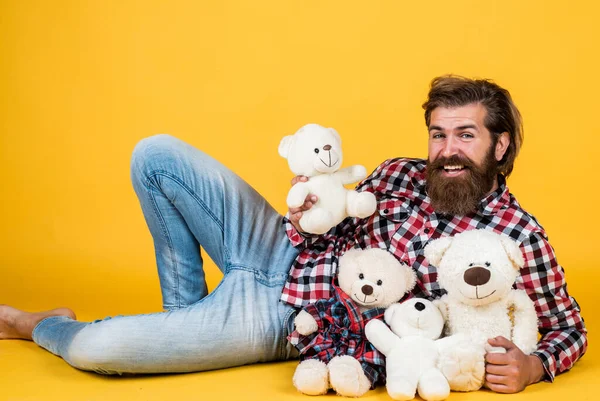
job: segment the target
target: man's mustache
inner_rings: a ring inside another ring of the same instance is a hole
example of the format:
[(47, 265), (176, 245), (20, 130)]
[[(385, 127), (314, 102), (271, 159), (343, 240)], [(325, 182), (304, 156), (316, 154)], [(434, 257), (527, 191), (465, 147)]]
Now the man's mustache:
[(468, 158), (457, 155), (453, 155), (449, 157), (439, 157), (431, 162), (430, 165), (431, 170), (436, 170), (443, 169), (447, 165), (461, 165), (465, 167), (463, 168), (471, 169), (477, 166)]

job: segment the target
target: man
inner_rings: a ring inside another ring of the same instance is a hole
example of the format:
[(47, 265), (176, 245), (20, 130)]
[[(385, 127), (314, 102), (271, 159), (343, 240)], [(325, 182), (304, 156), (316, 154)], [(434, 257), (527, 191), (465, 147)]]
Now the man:
[[(507, 354), (486, 355), (486, 384), (496, 392), (514, 393), (542, 379), (552, 381), (556, 374), (568, 370), (587, 348), (586, 330), (576, 301), (567, 294), (562, 267), (558, 264), (542, 228), (533, 217), (525, 212), (509, 192), (505, 183), (522, 142), (521, 118), (507, 91), (488, 81), (449, 76), (434, 79), (424, 108), (429, 134), (429, 160), (393, 159), (383, 163), (357, 187), (360, 191), (372, 191), (379, 201), (376, 213), (367, 219), (349, 218), (321, 237), (303, 234), (298, 219), (317, 199), (311, 195), (300, 209), (290, 210), (289, 219), (277, 214), (259, 194), (225, 167), (193, 147), (165, 134), (146, 139), (137, 145), (132, 158), (132, 181), (154, 240), (165, 313), (122, 317), (87, 323), (77, 322), (69, 308), (30, 314), (5, 306), (0, 308), (0, 338), (29, 338), (78, 368), (108, 374), (127, 372), (144, 373), (197, 371), (293, 357), (294, 352), (285, 339), (292, 329), (296, 309), (331, 294), (331, 282), (340, 255), (352, 248), (384, 247), (415, 270), (419, 280), (411, 296), (440, 297), (445, 291), (436, 284), (436, 270), (423, 257), (423, 249), (430, 240), (476, 228), (486, 228), (509, 236), (519, 243), (527, 262), (515, 286), (525, 290), (536, 304), (542, 337), (537, 351), (528, 357), (506, 338), (489, 339), (491, 345), (507, 348)], [(208, 296), (198, 244), (204, 248), (225, 274), (222, 283)]]

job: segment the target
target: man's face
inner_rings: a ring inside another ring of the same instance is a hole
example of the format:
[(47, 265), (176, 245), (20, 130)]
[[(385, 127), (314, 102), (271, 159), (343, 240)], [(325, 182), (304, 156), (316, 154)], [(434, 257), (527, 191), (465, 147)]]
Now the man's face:
[(497, 162), (502, 159), (508, 145), (506, 133), (500, 136), (499, 140), (494, 141), (491, 134), (485, 126), (486, 109), (480, 103), (453, 108), (439, 107), (433, 110), (430, 118), (427, 175), (427, 189), (435, 210), (447, 214), (464, 215), (475, 211), (480, 200), (496, 188)]

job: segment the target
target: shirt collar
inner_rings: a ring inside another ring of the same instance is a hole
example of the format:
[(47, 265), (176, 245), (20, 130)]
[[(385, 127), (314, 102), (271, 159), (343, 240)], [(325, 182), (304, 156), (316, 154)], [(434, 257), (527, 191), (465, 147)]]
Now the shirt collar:
[(510, 194), (507, 186), (506, 185), (506, 179), (502, 174), (497, 175), (498, 188), (479, 202), (479, 213), (487, 216), (496, 214), (501, 210), (507, 209), (510, 201)]

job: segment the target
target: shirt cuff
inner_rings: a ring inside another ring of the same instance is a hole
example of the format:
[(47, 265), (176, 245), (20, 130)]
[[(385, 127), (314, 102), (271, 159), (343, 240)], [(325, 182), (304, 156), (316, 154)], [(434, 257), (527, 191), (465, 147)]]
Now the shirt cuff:
[(307, 238), (305, 235), (296, 229), (289, 219), (289, 215), (287, 214), (283, 217), (283, 222), (285, 229), (287, 235), (289, 240), (293, 247), (297, 247), (301, 245), (305, 245), (305, 242)]
[(541, 380), (547, 382), (553, 382), (555, 377), (557, 366), (556, 361), (552, 353), (547, 350), (539, 350), (532, 353), (531, 355), (537, 356), (541, 361), (545, 371), (545, 373)]

